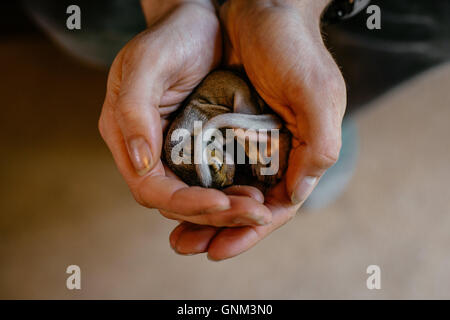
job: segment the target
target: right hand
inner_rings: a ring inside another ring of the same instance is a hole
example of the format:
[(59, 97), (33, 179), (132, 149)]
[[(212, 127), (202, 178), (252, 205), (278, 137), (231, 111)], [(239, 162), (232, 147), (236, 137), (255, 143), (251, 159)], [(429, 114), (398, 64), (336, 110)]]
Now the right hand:
[(204, 6), (198, 3), (186, 2), (179, 5), (168, 14), (159, 18), (158, 22), (129, 42), (118, 54), (110, 70), (107, 87), (107, 91), (99, 123), (99, 130), (112, 153), (115, 161), (136, 200), (146, 207), (159, 209), (162, 214), (168, 218), (200, 224), (218, 226), (259, 225), (271, 222), (271, 212), (263, 205), (264, 197), (255, 189), (250, 187), (232, 188), (223, 192), (218, 190), (190, 187), (180, 180), (164, 166), (160, 159), (163, 140), (163, 131), (167, 123), (166, 118), (179, 107), (182, 102), (209, 72), (219, 64), (221, 58), (222, 42), (219, 22), (213, 7)]
[(326, 170), (337, 161), (341, 144), (341, 126), (346, 104), (346, 92), (345, 83), (338, 67), (325, 46), (321, 36), (320, 23), (322, 11), (331, 0), (229, 0), (221, 8), (222, 25), (229, 41), (225, 51), (227, 64), (242, 66), (253, 85), (263, 99), (285, 122), (292, 135), (292, 143), (287, 170), (282, 181), (265, 193), (265, 205), (272, 213), (272, 223), (264, 226), (249, 226), (238, 228), (216, 228), (205, 226), (194, 226), (186, 222), (175, 228), (170, 237), (171, 245), (176, 249), (182, 247), (185, 253), (199, 253), (198, 248), (205, 248), (210, 258), (216, 260), (226, 259), (237, 255), (247, 250), (294, 217), (299, 208), (308, 196)]

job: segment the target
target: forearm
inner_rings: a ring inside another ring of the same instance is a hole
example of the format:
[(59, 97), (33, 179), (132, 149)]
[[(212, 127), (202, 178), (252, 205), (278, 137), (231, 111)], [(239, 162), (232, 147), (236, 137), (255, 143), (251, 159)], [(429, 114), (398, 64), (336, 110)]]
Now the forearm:
[(198, 5), (202, 7), (207, 10), (215, 11), (214, 0), (141, 0), (141, 4), (144, 15), (146, 19), (147, 25), (150, 26), (166, 15), (173, 10), (178, 6), (185, 4), (189, 4)]

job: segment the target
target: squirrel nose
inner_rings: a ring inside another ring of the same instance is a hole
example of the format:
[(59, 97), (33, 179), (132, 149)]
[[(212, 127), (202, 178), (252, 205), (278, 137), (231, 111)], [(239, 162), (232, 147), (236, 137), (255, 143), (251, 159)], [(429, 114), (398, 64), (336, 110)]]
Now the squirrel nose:
[(212, 169), (214, 173), (218, 173), (221, 169), (223, 165), (223, 161), (216, 155), (212, 155), (208, 160), (209, 160), (209, 164)]

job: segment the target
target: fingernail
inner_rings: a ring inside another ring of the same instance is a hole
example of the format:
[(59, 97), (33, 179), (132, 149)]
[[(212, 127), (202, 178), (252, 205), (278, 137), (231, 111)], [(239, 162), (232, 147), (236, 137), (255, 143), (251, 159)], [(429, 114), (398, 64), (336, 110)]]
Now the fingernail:
[(177, 255), (186, 256), (191, 256), (199, 254), (197, 253), (183, 253), (176, 251), (178, 250), (173, 249), (173, 250)]
[(297, 186), (295, 187), (293, 192), (291, 196), (291, 202), (295, 205), (301, 203), (306, 200), (306, 199), (310, 194), (314, 188), (315, 185), (317, 181), (317, 177), (307, 176), (303, 179), (303, 180), (299, 182)]
[(138, 175), (142, 176), (149, 172), (151, 168), (152, 164), (152, 157), (150, 148), (145, 138), (141, 136), (136, 136), (138, 137), (133, 137), (128, 140), (128, 150), (131, 161)]
[(217, 260), (212, 258), (208, 253), (206, 256), (209, 261), (214, 262), (219, 262), (222, 260)]
[(228, 205), (220, 205), (216, 206), (206, 209), (201, 213), (203, 214), (210, 214), (227, 210), (231, 208), (230, 204), (226, 204)]
[(236, 225), (265, 225), (269, 222), (264, 221), (267, 220), (263, 217), (257, 217), (253, 218), (245, 217), (238, 217), (234, 219), (233, 219), (232, 223)]

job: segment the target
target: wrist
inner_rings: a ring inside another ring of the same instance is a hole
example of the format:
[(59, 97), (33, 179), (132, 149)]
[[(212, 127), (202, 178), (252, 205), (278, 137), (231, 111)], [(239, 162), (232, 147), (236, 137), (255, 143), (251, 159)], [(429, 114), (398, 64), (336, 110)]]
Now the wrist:
[(229, 36), (239, 38), (238, 33), (246, 33), (245, 26), (249, 26), (257, 27), (263, 23), (267, 22), (268, 17), (272, 18), (275, 17), (275, 21), (270, 22), (275, 26), (279, 26), (284, 19), (295, 19), (304, 26), (308, 30), (316, 35), (320, 36), (321, 15), (333, 0), (229, 0), (221, 7), (221, 18), (229, 23), (228, 30)]
[[(299, 15), (303, 17), (303, 21), (308, 22), (313, 26), (317, 26), (320, 25), (321, 18), (323, 13), (332, 1), (333, 0), (272, 0), (270, 1), (279, 7), (288, 8), (296, 11)], [(255, 0), (260, 1), (262, 0)]]
[(153, 25), (162, 18), (166, 16), (178, 7), (184, 5), (195, 5), (204, 10), (209, 11), (215, 14), (215, 7), (213, 1), (215, 0), (163, 0), (165, 1), (157, 0), (141, 0), (141, 5), (148, 27)]
[(333, 0), (226, 0), (226, 5), (234, 9), (229, 10), (232, 11), (239, 16), (249, 15), (253, 15), (268, 9), (274, 9), (281, 8), (298, 14), (305, 18), (302, 20), (311, 22), (315, 25), (319, 25), (322, 14), (332, 1)]

